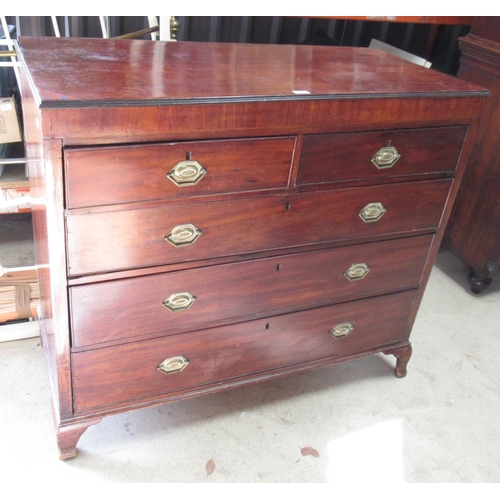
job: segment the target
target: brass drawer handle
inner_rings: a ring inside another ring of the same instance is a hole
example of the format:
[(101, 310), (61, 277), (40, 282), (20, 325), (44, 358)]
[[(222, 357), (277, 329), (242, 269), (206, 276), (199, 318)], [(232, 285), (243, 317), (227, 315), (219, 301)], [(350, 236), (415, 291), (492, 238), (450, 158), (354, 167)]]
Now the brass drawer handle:
[(161, 372), (168, 375), (178, 373), (182, 371), (189, 364), (189, 360), (188, 360), (183, 356), (176, 356), (169, 358), (165, 359), (157, 368)]
[(192, 224), (182, 224), (174, 227), (165, 237), (166, 240), (174, 246), (177, 247), (187, 246), (193, 244), (202, 233), (202, 231)]
[(338, 324), (330, 330), (330, 334), (335, 338), (341, 338), (346, 336), (355, 329), (351, 322), (346, 322), (344, 323), (340, 323)]
[(362, 279), (369, 273), (370, 269), (366, 263), (359, 263), (351, 265), (345, 272), (343, 275), (351, 281), (360, 280)]
[(359, 213), (360, 218), (366, 223), (378, 221), (387, 211), (383, 204), (379, 202), (370, 203), (365, 206)]
[(196, 300), (196, 296), (194, 296), (188, 292), (181, 292), (179, 293), (175, 293), (171, 295), (163, 302), (163, 306), (172, 312), (179, 312), (188, 310), (192, 306)]
[(397, 161), (401, 158), (401, 154), (393, 147), (391, 146), (389, 141), (388, 145), (382, 148), (373, 156), (371, 160), (376, 167), (380, 169), (390, 168), (394, 166)]
[(177, 163), (167, 175), (168, 178), (175, 184), (180, 187), (187, 186), (191, 186), (196, 184), (204, 177), (207, 172), (205, 168), (196, 161), (192, 160), (185, 160)]

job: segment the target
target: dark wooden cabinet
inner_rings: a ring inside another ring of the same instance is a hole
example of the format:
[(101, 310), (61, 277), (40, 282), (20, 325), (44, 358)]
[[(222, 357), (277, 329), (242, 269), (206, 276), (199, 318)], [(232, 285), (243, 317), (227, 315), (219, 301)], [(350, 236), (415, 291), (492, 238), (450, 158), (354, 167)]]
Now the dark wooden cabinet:
[(204, 394), (378, 352), (396, 355), (396, 376), (404, 377), (411, 352), (410, 333), (463, 172), (481, 110), (488, 94), (485, 89), (370, 49), (78, 39), (22, 38), (18, 44), (23, 67), (23, 96), (42, 307), (42, 337), (51, 375), (58, 442), (63, 459), (75, 456), (79, 435), (106, 415)]
[(469, 34), (459, 41), (462, 54), (458, 76), (463, 79), (486, 87), (491, 90), (491, 96), (480, 120), (476, 139), (464, 177), (445, 235), (443, 244), (458, 256), (473, 269), (469, 277), (469, 283), (474, 293), (479, 293), (491, 283), (493, 276), (499, 272), (500, 260), (500, 69), (500, 17), (475, 17)]

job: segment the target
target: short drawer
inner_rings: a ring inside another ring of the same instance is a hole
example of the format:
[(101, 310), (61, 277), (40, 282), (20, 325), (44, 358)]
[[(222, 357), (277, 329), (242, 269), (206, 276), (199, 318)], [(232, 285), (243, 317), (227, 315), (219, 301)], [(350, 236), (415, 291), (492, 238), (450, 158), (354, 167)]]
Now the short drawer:
[[(408, 292), (358, 301), (190, 333), (72, 354), (74, 408), (77, 413), (99, 408), (133, 404), (145, 399), (166, 396), (174, 393), (195, 391), (202, 387), (241, 377), (246, 377), (322, 359), (359, 353), (401, 340), (415, 292)], [(183, 359), (189, 363), (180, 371), (166, 374), (157, 368), (163, 363), (166, 370), (183, 367)]]
[(295, 141), (293, 137), (278, 138), (221, 140), (148, 145), (140, 145), (92, 148), (69, 148), (65, 149), (66, 187), (68, 208), (73, 208), (172, 198), (178, 198), (238, 191), (245, 191), (287, 187)]
[(444, 175), (455, 171), (467, 131), (467, 127), (447, 128), (405, 130), (309, 135), (304, 137), (297, 181), (298, 185), (350, 180), (359, 180), (366, 179), (373, 180), (427, 173), (440, 173)]
[(69, 212), (67, 216), (69, 274), (74, 276), (98, 272), (190, 261), (267, 250), (302, 246), (311, 244), (362, 238), (426, 229), (433, 230), (438, 226), (450, 186), (450, 180), (431, 181), (293, 194), (286, 196), (271, 196), (213, 202), (158, 206), (117, 211), (90, 211), (86, 213)]
[[(73, 287), (70, 289), (73, 345), (80, 347), (160, 332), (171, 333), (201, 328), (204, 324), (259, 314), (305, 308), (363, 294), (377, 294), (418, 286), (433, 235), (422, 236), (263, 259), (258, 260)], [(353, 265), (361, 266), (359, 272), (365, 270), (366, 274), (351, 280), (349, 272)]]

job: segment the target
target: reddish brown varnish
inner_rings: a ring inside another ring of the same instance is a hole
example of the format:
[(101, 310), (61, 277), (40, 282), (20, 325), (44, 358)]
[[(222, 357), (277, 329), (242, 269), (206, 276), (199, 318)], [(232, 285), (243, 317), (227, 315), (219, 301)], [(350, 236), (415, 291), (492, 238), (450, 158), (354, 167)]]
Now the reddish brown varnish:
[[(420, 280), (432, 235), (364, 244), (319, 251), (306, 255), (302, 253), (216, 266), (212, 266), (162, 274), (73, 287), (71, 289), (73, 346), (79, 347), (164, 332), (169, 334), (198, 329), (208, 324), (248, 319), (254, 316), (305, 308), (336, 302), (354, 297), (372, 295), (400, 289), (416, 287)], [(180, 292), (187, 292), (196, 297), (195, 303), (187, 311), (172, 313), (162, 305), (169, 296)], [(365, 261), (371, 270), (365, 279), (350, 281), (343, 274), (353, 264)], [(311, 263), (307, 266), (302, 265), (305, 257)], [(244, 285), (236, 288), (237, 281)]]
[[(396, 355), (396, 376), (405, 376), (411, 350), (409, 336), (470, 151), (479, 115), (488, 94), (483, 88), (412, 64), (371, 49), (48, 38), (19, 40), (19, 56), (23, 66), (23, 105), (42, 305), (41, 312), (42, 337), (50, 370), (61, 459), (75, 456), (78, 439), (88, 426), (110, 414), (214, 392), (378, 352)], [(190, 158), (201, 163), (208, 173), (193, 186), (176, 187), (166, 176), (177, 162)], [(164, 239), (171, 229), (180, 224), (195, 224), (202, 233), (192, 245), (176, 248)], [(389, 169), (378, 170), (370, 158), (389, 141), (403, 156)], [(161, 304), (171, 293), (192, 292), (197, 298), (189, 310), (172, 313)], [(156, 369), (164, 359), (183, 355), (190, 362), (180, 373), (165, 375)], [(368, 204), (382, 203), (386, 211), (378, 221), (364, 222), (358, 214)], [(349, 266), (363, 263), (371, 268), (365, 278), (349, 281), (344, 274)], [(355, 328), (344, 338), (333, 338), (329, 330), (347, 321)]]
[[(117, 209), (71, 211), (67, 217), (68, 259), (69, 275), (78, 275), (105, 271), (165, 264), (275, 249), (278, 249), (380, 235), (408, 234), (415, 230), (434, 229), (439, 225), (441, 211), (445, 204), (451, 183), (448, 179), (430, 182), (420, 182), (325, 191), (283, 195), (199, 202), (190, 204), (133, 205)], [(164, 240), (173, 228), (184, 224), (194, 224), (202, 233), (194, 243), (188, 246), (176, 247)], [(367, 204), (381, 202), (387, 211), (378, 221), (365, 223), (358, 214)], [(113, 246), (114, 252), (108, 251)]]
[[(377, 132), (309, 135), (303, 143), (297, 184), (312, 184), (327, 182), (336, 182), (348, 180), (367, 179), (371, 181), (384, 180), (390, 181), (405, 180), (411, 175), (434, 174), (453, 174), (456, 168), (467, 129), (463, 127), (449, 128), (440, 129), (396, 130)], [(389, 144), (402, 155), (393, 167), (379, 169), (366, 160), (372, 158), (376, 152)]]
[[(72, 359), (74, 368), (75, 408), (76, 413), (102, 407), (115, 407), (131, 401), (180, 391), (191, 387), (210, 386), (220, 382), (231, 383), (233, 377), (256, 374), (306, 363), (326, 363), (332, 357), (348, 356), (357, 352), (361, 344), (366, 351), (400, 339), (406, 320), (406, 313), (416, 295), (413, 290), (402, 293), (258, 320), (205, 330), (202, 335), (196, 332), (73, 354)], [(183, 355), (190, 363), (179, 376), (163, 374), (157, 368), (165, 358)], [(347, 321), (351, 322), (355, 329), (344, 338), (334, 338), (329, 331), (338, 324)], [(129, 376), (124, 379), (123, 359), (129, 360), (125, 369)]]
[[(295, 142), (295, 138), (264, 139), (243, 140), (183, 142), (166, 144), (123, 146), (100, 148), (69, 148), (65, 150), (65, 159), (67, 182), (67, 203), (69, 208), (74, 208), (154, 200), (164, 200), (241, 191), (251, 191), (287, 187)], [(167, 175), (180, 162), (188, 158), (199, 163), (207, 172), (196, 184), (177, 186)]]
[(494, 276), (500, 274), (500, 212), (499, 208), (500, 190), (500, 143), (498, 137), (500, 126), (500, 16), (475, 17), (469, 35), (459, 41), (462, 54), (459, 76), (465, 80), (482, 85), (491, 90), (491, 96), (479, 122), (478, 132), (471, 159), (465, 173), (463, 185), (458, 194), (456, 203), (445, 234), (444, 245), (463, 259), (473, 270), (469, 277), (469, 282), (472, 292), (479, 293), (491, 283)]

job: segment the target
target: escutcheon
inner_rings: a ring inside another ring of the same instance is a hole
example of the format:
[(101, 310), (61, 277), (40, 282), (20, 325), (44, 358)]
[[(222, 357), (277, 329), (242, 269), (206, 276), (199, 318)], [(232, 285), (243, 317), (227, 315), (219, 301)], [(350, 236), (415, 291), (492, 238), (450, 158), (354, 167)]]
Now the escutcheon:
[(196, 161), (192, 160), (184, 160), (186, 161), (181, 161), (166, 175), (170, 180), (179, 187), (196, 185), (205, 175), (207, 172), (205, 168)]
[(171, 244), (176, 247), (188, 246), (194, 243), (202, 233), (202, 231), (192, 224), (185, 224), (176, 226), (165, 236), (165, 240)]
[(362, 279), (369, 273), (370, 269), (366, 263), (359, 263), (352, 265), (345, 271), (344, 276), (351, 281), (360, 280)]
[(349, 322), (343, 322), (345, 323), (340, 323), (338, 324), (330, 330), (330, 334), (335, 338), (341, 338), (346, 336), (354, 330), (354, 326)]
[(380, 220), (383, 215), (388, 211), (383, 205), (383, 204), (379, 202), (370, 203), (365, 206), (359, 213), (360, 218), (366, 223), (374, 222)]
[(192, 306), (196, 300), (196, 296), (194, 296), (188, 292), (181, 292), (179, 293), (175, 293), (170, 296), (163, 302), (163, 306), (172, 312), (179, 312), (188, 310)]
[(388, 145), (388, 146), (382, 148), (373, 156), (371, 160), (376, 167), (380, 169), (390, 168), (394, 166), (397, 161), (401, 158), (401, 154), (392, 146)]
[(176, 356), (169, 358), (165, 359), (157, 368), (161, 372), (168, 375), (178, 373), (185, 369), (189, 362), (184, 356)]

